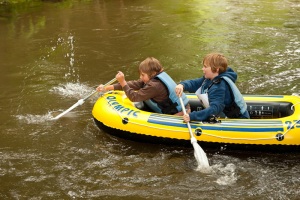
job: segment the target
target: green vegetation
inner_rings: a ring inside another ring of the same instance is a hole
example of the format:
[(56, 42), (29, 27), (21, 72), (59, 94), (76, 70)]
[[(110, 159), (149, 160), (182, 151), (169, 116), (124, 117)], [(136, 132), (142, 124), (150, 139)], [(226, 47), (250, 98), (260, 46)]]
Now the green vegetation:
[(14, 4), (25, 3), (32, 2), (41, 1), (39, 0), (0, 0), (0, 4), (12, 4), (10, 5)]

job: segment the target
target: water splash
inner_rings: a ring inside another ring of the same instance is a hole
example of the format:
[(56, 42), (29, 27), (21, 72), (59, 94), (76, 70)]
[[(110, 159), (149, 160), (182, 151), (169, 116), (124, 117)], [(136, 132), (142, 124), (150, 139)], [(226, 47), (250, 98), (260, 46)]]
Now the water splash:
[(60, 72), (62, 67), (66, 70), (64, 71), (63, 71), (65, 79), (70, 81), (73, 80), (77, 82), (79, 82), (80, 75), (79, 72), (79, 66), (76, 66), (76, 63), (78, 63), (75, 52), (76, 47), (75, 44), (75, 37), (74, 35), (70, 33), (65, 33), (67, 34), (59, 35), (55, 42), (55, 40), (51, 41), (52, 42), (51, 46), (47, 47), (46, 50), (47, 50), (46, 55), (41, 56), (41, 60), (46, 61), (53, 60), (56, 64), (59, 60), (62, 64), (59, 69)]
[(67, 40), (67, 44), (70, 52), (66, 53), (65, 57), (69, 59), (69, 72), (65, 74), (65, 76), (66, 78), (70, 76), (72, 76), (78, 79), (76, 80), (79, 81), (79, 76), (78, 72), (76, 75), (76, 68), (74, 68), (75, 58), (74, 41), (74, 37), (73, 35), (69, 35)]
[(213, 171), (213, 170), (210, 166), (206, 167), (199, 165), (198, 166), (195, 170), (196, 171), (207, 174), (211, 174)]
[(43, 115), (34, 115), (30, 114), (22, 115), (16, 115), (16, 118), (22, 122), (28, 124), (37, 124), (44, 123), (44, 122), (52, 120), (53, 118), (52, 112), (48, 112), (47, 114)]
[[(64, 85), (60, 85), (56, 87), (54, 87), (49, 91), (68, 97), (73, 97), (78, 99), (85, 96), (89, 95), (94, 88), (92, 88), (86, 85), (78, 83), (67, 83)], [(36, 115), (32, 114), (18, 115), (15, 116), (18, 120), (24, 123), (31, 124), (38, 124), (54, 120), (55, 116), (65, 111), (64, 109), (60, 109), (56, 111), (48, 111), (48, 113), (43, 115)], [(72, 117), (72, 113), (67, 113), (68, 117)]]
[(67, 84), (62, 84), (56, 87), (52, 87), (54, 88), (50, 89), (50, 92), (53, 92), (62, 95), (62, 96), (75, 97), (75, 98), (82, 97), (91, 93), (91, 91), (95, 89), (85, 85), (78, 83), (65, 83)]
[(229, 162), (224, 168), (222, 164), (219, 164), (212, 166), (212, 171), (214, 171), (218, 177), (216, 181), (217, 184), (222, 185), (233, 185), (237, 180), (237, 176), (235, 170), (236, 172), (236, 167), (234, 164), (230, 163)]

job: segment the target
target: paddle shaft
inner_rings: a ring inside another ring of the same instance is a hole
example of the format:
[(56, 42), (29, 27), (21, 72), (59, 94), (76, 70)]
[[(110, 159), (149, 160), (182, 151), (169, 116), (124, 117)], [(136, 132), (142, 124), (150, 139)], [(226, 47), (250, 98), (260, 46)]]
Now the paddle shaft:
[[(93, 92), (84, 98), (83, 101), (87, 100), (89, 98), (99, 92), (97, 90)], [(110, 85), (117, 80), (115, 79), (117, 78), (115, 78), (111, 80), (104, 85), (104, 87)]]
[[(84, 98), (79, 100), (78, 101), (78, 102), (73, 105), (68, 109), (54, 118), (53, 118), (54, 120), (58, 119), (75, 108), (80, 105), (81, 105), (89, 98), (99, 92), (97, 90), (93, 92)], [(115, 78), (111, 80), (104, 85), (104, 87), (111, 84), (116, 81), (116, 78)]]
[[(183, 101), (181, 97), (179, 97), (180, 102), (182, 109), (182, 110), (185, 116), (186, 113), (187, 115), (186, 111)], [(187, 124), (189, 131), (191, 139), (194, 138), (194, 135), (193, 135), (191, 127), (189, 122), (187, 122)]]

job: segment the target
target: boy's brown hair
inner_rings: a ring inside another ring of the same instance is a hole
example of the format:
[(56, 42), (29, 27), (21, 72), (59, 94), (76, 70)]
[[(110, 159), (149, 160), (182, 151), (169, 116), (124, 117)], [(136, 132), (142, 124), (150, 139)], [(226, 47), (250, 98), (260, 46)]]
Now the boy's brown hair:
[(139, 68), (139, 73), (144, 72), (142, 73), (146, 73), (151, 79), (159, 73), (163, 71), (163, 68), (161, 64), (158, 60), (153, 57), (149, 57), (140, 63)]
[(216, 53), (211, 53), (206, 55), (203, 60), (203, 65), (207, 65), (207, 66), (211, 67), (212, 72), (216, 72), (217, 70), (218, 67), (219, 69), (219, 75), (227, 70), (228, 62), (226, 58), (222, 54)]

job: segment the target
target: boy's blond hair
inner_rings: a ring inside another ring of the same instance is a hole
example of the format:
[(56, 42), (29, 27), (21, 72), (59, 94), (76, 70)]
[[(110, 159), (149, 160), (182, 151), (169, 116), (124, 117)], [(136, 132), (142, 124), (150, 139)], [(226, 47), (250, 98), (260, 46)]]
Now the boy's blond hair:
[(219, 75), (227, 70), (228, 62), (226, 58), (222, 54), (216, 53), (211, 53), (206, 55), (203, 60), (203, 65), (209, 65), (207, 66), (211, 67), (212, 72), (216, 72), (217, 70), (218, 67), (219, 69)]
[(143, 72), (144, 73), (145, 73), (151, 78), (155, 76), (159, 73), (163, 71), (163, 68), (161, 64), (158, 60), (153, 57), (149, 57), (140, 63), (139, 68), (139, 73)]

